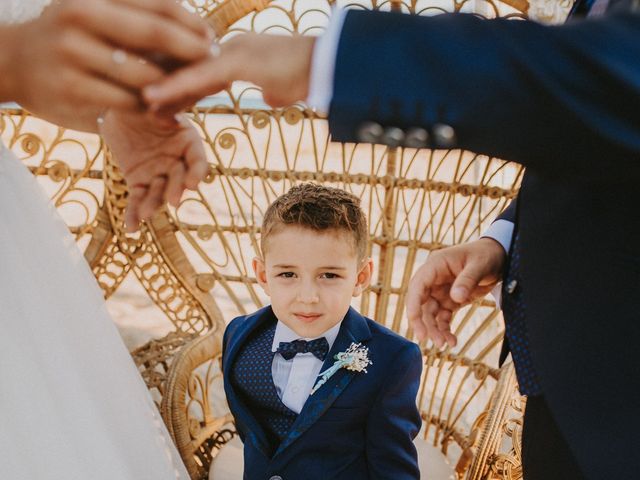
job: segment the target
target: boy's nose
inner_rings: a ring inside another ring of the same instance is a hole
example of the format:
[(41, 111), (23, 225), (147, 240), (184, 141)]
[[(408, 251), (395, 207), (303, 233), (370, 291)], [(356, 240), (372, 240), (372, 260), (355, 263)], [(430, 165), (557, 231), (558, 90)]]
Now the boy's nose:
[(318, 303), (319, 299), (315, 285), (311, 282), (303, 282), (298, 291), (297, 300), (302, 303)]

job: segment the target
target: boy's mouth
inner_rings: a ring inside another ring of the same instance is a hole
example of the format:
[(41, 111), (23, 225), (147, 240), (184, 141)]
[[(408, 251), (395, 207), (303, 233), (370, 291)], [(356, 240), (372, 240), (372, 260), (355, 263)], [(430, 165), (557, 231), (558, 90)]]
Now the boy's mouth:
[(310, 323), (316, 320), (321, 317), (322, 314), (318, 313), (294, 313), (294, 316), (299, 320), (306, 323)]

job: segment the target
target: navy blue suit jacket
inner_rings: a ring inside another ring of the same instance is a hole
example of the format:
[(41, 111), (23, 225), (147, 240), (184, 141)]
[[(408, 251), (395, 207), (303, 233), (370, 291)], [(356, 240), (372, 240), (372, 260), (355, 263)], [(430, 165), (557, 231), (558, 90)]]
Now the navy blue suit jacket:
[(335, 354), (346, 350), (352, 342), (361, 343), (369, 349), (369, 357), (373, 363), (367, 368), (368, 372), (351, 372), (343, 368), (335, 374), (308, 399), (291, 430), (272, 456), (262, 427), (232, 385), (229, 373), (239, 352), (252, 332), (265, 323), (277, 321), (270, 306), (250, 315), (235, 318), (227, 327), (223, 341), (223, 364), (225, 393), (239, 433), (244, 442), (245, 469), (243, 478), (254, 480), (280, 476), (284, 480), (355, 480), (378, 479), (410, 480), (419, 479), (416, 450), (413, 441), (420, 428), (421, 420), (416, 404), (416, 399), (422, 367), (422, 357), (418, 346), (362, 315), (350, 308), (342, 323), (337, 337), (329, 353), (321, 371), (333, 365)]
[(385, 127), (432, 129), (435, 122), (451, 125), (456, 133), (455, 147), (522, 163), (527, 167), (517, 204), (511, 208), (520, 237), (521, 279), (533, 358), (548, 403), (585, 474), (591, 479), (636, 478), (640, 395), (638, 350), (640, 335), (640, 15), (631, 8), (635, 1), (620, 0), (606, 16), (550, 27), (525, 21), (483, 20), (467, 15), (416, 16), (355, 11), (348, 13), (339, 44), (329, 122), (334, 141), (356, 141), (361, 124), (374, 121)]

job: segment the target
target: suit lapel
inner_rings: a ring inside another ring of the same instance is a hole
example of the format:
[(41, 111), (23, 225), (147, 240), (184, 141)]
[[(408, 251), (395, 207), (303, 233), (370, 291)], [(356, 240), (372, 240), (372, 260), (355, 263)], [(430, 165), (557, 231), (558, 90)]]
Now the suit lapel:
[[(298, 438), (316, 422), (334, 402), (348, 385), (356, 373), (345, 369), (340, 369), (321, 387), (312, 395), (310, 395), (289, 433), (281, 443), (274, 456), (278, 455)], [(350, 308), (342, 323), (337, 337), (322, 366), (321, 373), (334, 364), (334, 357), (337, 353), (347, 350), (351, 343), (365, 342), (372, 337), (365, 318), (353, 309)]]
[[(230, 379), (231, 375), (227, 373), (224, 377), (225, 392), (228, 402), (232, 409), (236, 423), (241, 423), (243, 426), (242, 430), (247, 433), (247, 438), (251, 440), (257, 448), (263, 452), (265, 456), (270, 457), (270, 448), (268, 439), (266, 434), (262, 427), (240, 396), (236, 392)], [(241, 347), (246, 342), (252, 333), (266, 322), (271, 321), (276, 321), (272, 311), (271, 307), (266, 307), (246, 317), (245, 318), (242, 325), (238, 327), (238, 332), (232, 339), (224, 356), (223, 360), (224, 368), (230, 373)]]

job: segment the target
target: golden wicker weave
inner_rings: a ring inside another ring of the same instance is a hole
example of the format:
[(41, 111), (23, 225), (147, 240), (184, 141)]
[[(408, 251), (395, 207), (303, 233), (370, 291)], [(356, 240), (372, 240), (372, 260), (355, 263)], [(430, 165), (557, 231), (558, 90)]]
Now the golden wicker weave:
[[(269, 202), (296, 182), (313, 181), (346, 188), (359, 196), (370, 222), (370, 253), (377, 267), (372, 285), (355, 306), (363, 313), (409, 338), (413, 337), (402, 312), (408, 278), (430, 251), (476, 238), (515, 195), (522, 173), (518, 166), (468, 152), (392, 149), (380, 146), (330, 143), (325, 120), (301, 104), (274, 110), (263, 104), (256, 88), (236, 84), (232, 89), (198, 106), (192, 113), (193, 122), (201, 131), (211, 163), (211, 172), (198, 191), (187, 196), (176, 209), (164, 209), (136, 235), (126, 234), (122, 224), (127, 191), (117, 167), (98, 139), (43, 124), (20, 109), (5, 109), (0, 117), (0, 131), (6, 142), (48, 186), (51, 197), (64, 215), (67, 208), (76, 207), (76, 215), (66, 217), (107, 299), (132, 272), (175, 329), (171, 334), (136, 349), (132, 354), (150, 388), (156, 392), (163, 416), (193, 479), (205, 479), (213, 457), (233, 435), (233, 425), (222, 398), (219, 361), (221, 330), (233, 316), (255, 310), (266, 301), (250, 271), (250, 260), (258, 250), (260, 221)], [(490, 297), (458, 312), (452, 325), (461, 339), (457, 348), (438, 351), (430, 343), (422, 345), (426, 364), (418, 400), (424, 422), (423, 437), (439, 449), (454, 466), (459, 479), (520, 479), (520, 421), (522, 406), (511, 364), (497, 370), (497, 355), (503, 332), (500, 315)], [(250, 30), (286, 34), (318, 34), (326, 27), (333, 1), (187, 0), (190, 7), (209, 19), (222, 40)], [(524, 0), (453, 2), (444, 9), (442, 1), (357, 1), (360, 8), (395, 9), (415, 14), (430, 14), (440, 11), (474, 11), (482, 15), (525, 18), (528, 6)]]

